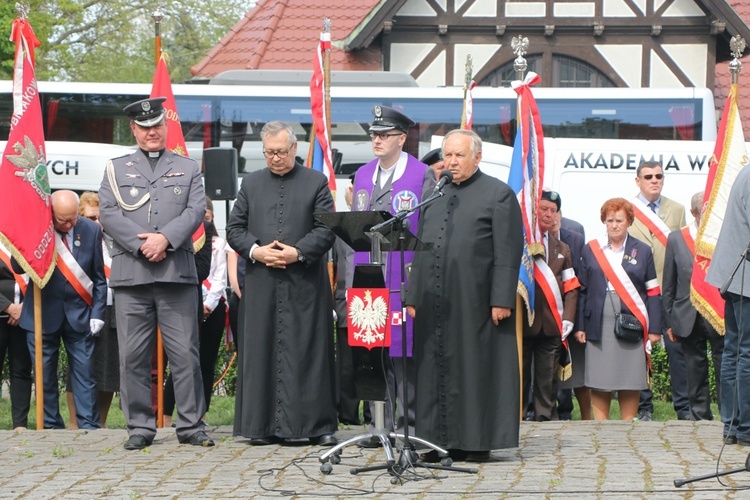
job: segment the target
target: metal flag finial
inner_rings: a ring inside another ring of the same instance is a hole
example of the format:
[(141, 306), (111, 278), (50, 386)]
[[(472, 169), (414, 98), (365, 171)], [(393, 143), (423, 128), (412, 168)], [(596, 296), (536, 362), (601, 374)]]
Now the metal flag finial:
[(330, 33), (331, 31), (331, 19), (329, 18), (324, 18), (323, 21), (323, 29), (324, 33)]
[(465, 89), (468, 89), (470, 87), (473, 77), (473, 62), (471, 54), (467, 54), (465, 66)]
[(528, 66), (526, 60), (523, 56), (527, 53), (529, 46), (529, 42), (528, 38), (521, 35), (513, 37), (511, 47), (517, 57), (514, 61), (514, 69), (516, 72), (517, 79), (523, 80), (525, 72)]
[(16, 2), (15, 4), (15, 8), (19, 17), (22, 19), (28, 19), (28, 18), (30, 11), (30, 4), (25, 2)]
[(164, 19), (165, 15), (163, 11), (163, 5), (158, 5), (156, 9), (151, 15), (152, 18), (156, 24), (158, 24)]
[(746, 42), (740, 35), (736, 35), (730, 39), (730, 50), (734, 59), (730, 62), (729, 67), (732, 78), (732, 83), (734, 84), (738, 83), (739, 75), (742, 67), (742, 63), (739, 60), (746, 48)]

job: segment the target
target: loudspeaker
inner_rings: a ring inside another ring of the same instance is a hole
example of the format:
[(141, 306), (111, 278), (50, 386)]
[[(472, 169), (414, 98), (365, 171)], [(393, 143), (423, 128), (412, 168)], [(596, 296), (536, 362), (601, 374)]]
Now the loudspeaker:
[(206, 195), (213, 200), (234, 200), (238, 191), (238, 162), (236, 149), (231, 147), (213, 147), (204, 149), (203, 155), (204, 167), (204, 182)]

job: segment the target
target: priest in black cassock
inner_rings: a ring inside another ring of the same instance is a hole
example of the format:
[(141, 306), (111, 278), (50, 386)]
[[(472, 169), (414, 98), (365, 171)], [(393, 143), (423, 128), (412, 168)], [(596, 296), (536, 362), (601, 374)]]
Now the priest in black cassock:
[(245, 175), (227, 226), (227, 237), (232, 248), (247, 258), (245, 290), (241, 300), (239, 324), (241, 343), (239, 347), (234, 435), (249, 438), (254, 445), (278, 443), (285, 439), (308, 438), (312, 443), (328, 446), (338, 444), (333, 432), (337, 429), (332, 298), (325, 257), (335, 240), (333, 232), (314, 220), (313, 213), (333, 211), (333, 200), (324, 174), (295, 163), (297, 144), (294, 132), (286, 123), (268, 122), (262, 129), (263, 152), (269, 168)]
[[(468, 130), (452, 130), (443, 140), (443, 156), (446, 166), (453, 173), (453, 182), (444, 188), (445, 195), (421, 210), (420, 239), (434, 245), (431, 251), (417, 252), (411, 273), (407, 301), (409, 314), (415, 317), (416, 399), (416, 435), (448, 449), (452, 460), (487, 461), (491, 450), (518, 446), (519, 428), (519, 372), (514, 310), (523, 243), (520, 207), (512, 190), (504, 183), (479, 171), (482, 143), (478, 135)], [(440, 461), (435, 450), (419, 457), (428, 462)]]

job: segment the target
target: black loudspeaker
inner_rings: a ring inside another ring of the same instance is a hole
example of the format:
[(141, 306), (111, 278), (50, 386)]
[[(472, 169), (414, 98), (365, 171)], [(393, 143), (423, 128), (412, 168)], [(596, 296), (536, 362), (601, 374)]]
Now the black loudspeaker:
[(238, 191), (238, 161), (236, 148), (228, 147), (214, 147), (204, 149), (203, 155), (204, 167), (204, 182), (206, 195), (213, 200), (234, 200)]

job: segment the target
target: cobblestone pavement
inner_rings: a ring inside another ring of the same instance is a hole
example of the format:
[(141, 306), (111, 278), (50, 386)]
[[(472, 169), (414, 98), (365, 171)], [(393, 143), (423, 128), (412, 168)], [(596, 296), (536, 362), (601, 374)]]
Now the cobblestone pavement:
[[(0, 498), (275, 498), (350, 497), (362, 496), (385, 497), (406, 495), (419, 498), (500, 498), (699, 499), (750, 498), (750, 492), (738, 489), (750, 485), (750, 471), (724, 477), (725, 487), (713, 479), (675, 488), (673, 480), (714, 472), (721, 449), (722, 426), (715, 422), (574, 422), (522, 423), (519, 449), (493, 451), (491, 462), (480, 464), (456, 463), (463, 467), (477, 467), (478, 474), (408, 468), (401, 483), (391, 484), (391, 476), (381, 471), (350, 475), (351, 468), (385, 463), (383, 450), (347, 447), (330, 475), (321, 474), (318, 457), (326, 450), (303, 442), (285, 445), (249, 446), (245, 440), (232, 438), (230, 426), (207, 429), (217, 445), (213, 449), (179, 445), (172, 429), (160, 430), (154, 443), (143, 451), (127, 452), (122, 447), (127, 435), (124, 430), (76, 431), (0, 431)], [(749, 448), (726, 446), (719, 466), (721, 470), (744, 467)], [(358, 427), (338, 431), (339, 440), (363, 432)]]

